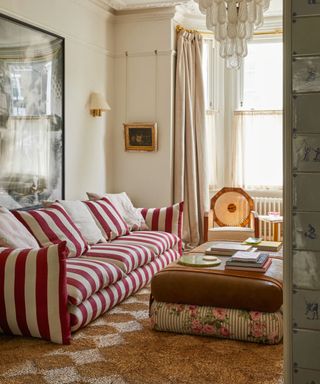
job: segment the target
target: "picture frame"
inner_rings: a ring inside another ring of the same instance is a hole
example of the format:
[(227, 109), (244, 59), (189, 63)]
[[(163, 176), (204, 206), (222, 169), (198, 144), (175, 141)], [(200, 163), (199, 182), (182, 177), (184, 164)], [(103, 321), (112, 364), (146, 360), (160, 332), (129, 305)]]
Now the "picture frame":
[(0, 49), (0, 199), (0, 205), (10, 209), (31, 209), (40, 207), (45, 200), (64, 199), (64, 38), (60, 36), (0, 13), (0, 28), (3, 33), (3, 39)]
[(154, 123), (124, 123), (125, 151), (136, 152), (152, 152), (157, 151), (158, 147), (157, 140), (157, 123), (153, 122)]

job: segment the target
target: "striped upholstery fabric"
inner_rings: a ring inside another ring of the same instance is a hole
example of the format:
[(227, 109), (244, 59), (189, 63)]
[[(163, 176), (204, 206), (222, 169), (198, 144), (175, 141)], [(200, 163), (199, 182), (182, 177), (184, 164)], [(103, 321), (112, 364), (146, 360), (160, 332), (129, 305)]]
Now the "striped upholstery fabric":
[(101, 244), (93, 245), (87, 253), (83, 256), (91, 259), (111, 261), (113, 263), (119, 266), (125, 273), (129, 273), (137, 268), (146, 264), (155, 259), (156, 255), (152, 250), (145, 246), (141, 244), (123, 244), (121, 243), (115, 244), (116, 241), (112, 241), (112, 243), (105, 243)]
[(112, 242), (112, 244), (119, 245), (121, 244), (126, 247), (131, 244), (132, 245), (142, 245), (148, 248), (156, 255), (160, 255), (167, 250), (175, 247), (180, 242), (179, 238), (175, 235), (170, 233), (165, 232), (153, 231), (136, 231), (131, 233), (127, 236), (121, 237)]
[(17, 248), (31, 248), (35, 249), (40, 247), (39, 246), (36, 240), (32, 235), (10, 211), (6, 208), (0, 207), (0, 247)]
[(109, 240), (115, 239), (119, 236), (127, 235), (129, 232), (129, 228), (128, 226), (118, 211), (108, 198), (105, 197), (98, 201), (85, 201), (84, 203), (86, 204), (94, 218), (104, 237)]
[(123, 279), (91, 296), (90, 298), (78, 306), (69, 306), (69, 310), (71, 321), (71, 331), (73, 332), (86, 325), (101, 315), (150, 282), (152, 277), (157, 272), (179, 257), (179, 253), (173, 250), (169, 250), (147, 265), (139, 268), (132, 272)]
[(77, 305), (87, 299), (93, 294), (106, 287), (114, 283), (122, 278), (124, 274), (119, 267), (109, 262), (103, 261), (89, 260), (83, 257), (70, 259), (67, 260), (67, 285), (68, 301), (73, 304)]
[(53, 203), (50, 207), (36, 210), (22, 211), (14, 211), (14, 214), (35, 237), (42, 247), (46, 247), (58, 243), (62, 241), (66, 241), (68, 250), (69, 250), (68, 257), (76, 257), (81, 255), (88, 250), (88, 244), (82, 236), (80, 232), (64, 208), (59, 203)]
[(45, 248), (30, 250), (0, 248), (0, 329), (3, 333), (36, 337), (45, 339), (57, 343), (69, 344), (70, 338), (70, 326), (67, 308), (66, 271), (66, 256), (68, 252), (65, 242)]
[(281, 342), (283, 335), (283, 317), (281, 312), (269, 313), (243, 310), (228, 308), (221, 308), (183, 304), (163, 303), (154, 301), (151, 306), (150, 311), (152, 328), (159, 331), (172, 332), (186, 334), (209, 336), (267, 344), (275, 344)]
[(171, 233), (177, 235), (181, 240), (182, 236), (182, 229), (183, 207), (184, 203), (182, 202), (172, 206), (161, 208), (142, 208), (141, 213), (145, 220), (148, 226), (151, 231), (162, 231)]

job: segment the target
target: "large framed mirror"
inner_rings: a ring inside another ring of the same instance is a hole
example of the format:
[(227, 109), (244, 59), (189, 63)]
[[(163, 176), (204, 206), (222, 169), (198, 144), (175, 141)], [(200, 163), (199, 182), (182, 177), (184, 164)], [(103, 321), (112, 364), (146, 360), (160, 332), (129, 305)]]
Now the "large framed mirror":
[(10, 209), (27, 208), (40, 205), (43, 200), (52, 200), (64, 198), (64, 38), (0, 14), (0, 204)]

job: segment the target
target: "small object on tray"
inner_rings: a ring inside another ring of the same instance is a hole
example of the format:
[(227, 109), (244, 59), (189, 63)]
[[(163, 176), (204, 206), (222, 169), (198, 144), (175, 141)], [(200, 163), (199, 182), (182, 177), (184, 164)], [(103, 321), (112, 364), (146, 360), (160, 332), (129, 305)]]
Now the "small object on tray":
[(217, 242), (210, 246), (205, 252), (206, 255), (216, 255), (227, 256), (231, 256), (238, 251), (249, 251), (253, 250), (253, 249), (251, 245), (245, 245), (240, 243), (224, 242)]
[(191, 255), (184, 255), (178, 260), (178, 264), (185, 265), (183, 266), (202, 267), (213, 267), (219, 265), (221, 262), (221, 260), (217, 258), (214, 258), (216, 259), (211, 261), (205, 260), (204, 259), (204, 255), (202, 254), (193, 254)]
[(203, 260), (208, 261), (217, 261), (218, 258), (216, 256), (208, 255), (204, 255), (203, 258)]
[(260, 243), (263, 239), (260, 237), (249, 237), (249, 238), (245, 240), (242, 244), (249, 245), (256, 245)]

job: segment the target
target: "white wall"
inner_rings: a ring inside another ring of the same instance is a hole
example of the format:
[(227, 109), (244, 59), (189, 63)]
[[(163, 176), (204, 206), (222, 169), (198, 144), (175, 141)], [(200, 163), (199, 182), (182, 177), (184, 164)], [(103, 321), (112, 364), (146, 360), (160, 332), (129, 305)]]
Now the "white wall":
[[(97, 191), (104, 191), (109, 188), (111, 182), (107, 176), (110, 172), (111, 162), (112, 144), (110, 139), (114, 108), (113, 91), (113, 65), (114, 59), (111, 53), (114, 49), (114, 26), (111, 21), (113, 16), (85, 0), (0, 0), (0, 12), (16, 18), (65, 37), (65, 138), (66, 142), (65, 163), (66, 199), (84, 198), (86, 190)], [(98, 91), (104, 95), (113, 109), (101, 118), (92, 118), (89, 113), (87, 102), (91, 91)]]
[[(172, 163), (173, 129), (174, 65), (175, 59), (173, 47), (173, 37), (172, 19), (174, 15), (174, 9), (151, 10), (117, 15), (115, 29), (115, 45), (116, 49), (115, 68), (115, 98), (116, 112), (112, 137), (113, 153), (112, 192), (126, 191), (137, 206), (151, 207), (168, 205), (172, 203)], [(125, 152), (123, 123), (138, 122), (154, 122), (158, 122), (158, 151), (149, 153), (133, 152)], [(158, 55), (154, 54), (157, 49)]]

